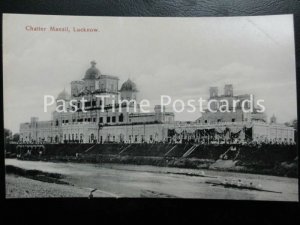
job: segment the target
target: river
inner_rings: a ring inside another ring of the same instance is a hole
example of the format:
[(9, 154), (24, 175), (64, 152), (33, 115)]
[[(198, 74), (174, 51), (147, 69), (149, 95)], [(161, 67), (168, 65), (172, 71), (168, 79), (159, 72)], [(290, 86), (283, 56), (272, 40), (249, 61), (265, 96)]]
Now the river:
[[(111, 197), (164, 197), (187, 198), (212, 199), (228, 199), (259, 200), (292, 201), (298, 201), (298, 179), (282, 177), (231, 172), (208, 170), (185, 169), (139, 165), (109, 164), (68, 163), (62, 162), (25, 161), (14, 159), (5, 159), (5, 165), (12, 165), (26, 169), (34, 169), (46, 172), (58, 173), (64, 175), (63, 180), (81, 188), (96, 188)], [(233, 188), (228, 188), (221, 186), (214, 186), (206, 182), (225, 179), (240, 179), (244, 182), (252, 182), (255, 184), (259, 184), (265, 189), (273, 192), (258, 191)]]

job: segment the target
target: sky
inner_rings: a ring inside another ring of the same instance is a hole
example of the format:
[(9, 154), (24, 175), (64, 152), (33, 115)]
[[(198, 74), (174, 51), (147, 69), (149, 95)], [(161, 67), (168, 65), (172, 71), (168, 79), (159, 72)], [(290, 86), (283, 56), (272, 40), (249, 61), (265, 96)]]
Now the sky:
[[(172, 100), (179, 99), (185, 100), (202, 98), (206, 99), (209, 95), (209, 86), (218, 86), (221, 95), (225, 84), (233, 84), (234, 94), (254, 94), (256, 99), (263, 99), (268, 118), (275, 114), (277, 121), (283, 123), (295, 119), (297, 115), (295, 57), (293, 21), (293, 15), (242, 17), (204, 17), (192, 18), (126, 17), (99, 17), (3, 14), (3, 48), (4, 126), (14, 132), (19, 132), (19, 123), (30, 121), (30, 117), (37, 116), (41, 120), (51, 120), (51, 109), (46, 114), (43, 110), (43, 104), (44, 94), (56, 96), (65, 88), (70, 93), (70, 82), (82, 79), (92, 60), (97, 62), (97, 67), (102, 74), (119, 76), (119, 86), (129, 78), (135, 82), (139, 90), (139, 99), (149, 99), (153, 105), (159, 103), (161, 95), (170, 95)], [(98, 32), (91, 33), (83, 32), (52, 32), (48, 31), (49, 26), (75, 28), (98, 28)], [(188, 120), (192, 121), (200, 117), (200, 112), (191, 113), (185, 112), (175, 114), (175, 120)], [(25, 30), (26, 26), (47, 28), (46, 32)]]

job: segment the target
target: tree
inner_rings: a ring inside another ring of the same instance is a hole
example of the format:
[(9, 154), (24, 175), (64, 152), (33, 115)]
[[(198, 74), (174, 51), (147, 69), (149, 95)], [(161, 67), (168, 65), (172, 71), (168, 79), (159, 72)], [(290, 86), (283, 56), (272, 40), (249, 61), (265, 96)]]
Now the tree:
[(297, 132), (297, 126), (298, 128), (297, 123), (298, 123), (297, 119), (295, 119), (290, 122), (286, 122), (284, 123), (286, 126), (293, 127)]
[(4, 129), (4, 143), (7, 143), (12, 137), (12, 133), (9, 129), (5, 128)]
[(20, 134), (19, 133), (15, 133), (12, 138), (12, 139), (14, 142), (18, 142), (20, 138)]
[(298, 128), (297, 130), (298, 126), (298, 122), (297, 119), (294, 119), (292, 122), (293, 129), (294, 128), (297, 132)]

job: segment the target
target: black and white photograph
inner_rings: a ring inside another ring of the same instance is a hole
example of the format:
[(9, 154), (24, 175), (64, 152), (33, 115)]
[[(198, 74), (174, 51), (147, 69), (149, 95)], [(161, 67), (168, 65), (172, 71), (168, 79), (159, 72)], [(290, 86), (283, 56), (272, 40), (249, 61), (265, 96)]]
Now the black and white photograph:
[(3, 86), (5, 177), (5, 195), (6, 199), (41, 198), (153, 198), (242, 200), (298, 202), (297, 102), (294, 21), (293, 14), (260, 16), (214, 17), (133, 17), (34, 15), (5, 13), (3, 17)]

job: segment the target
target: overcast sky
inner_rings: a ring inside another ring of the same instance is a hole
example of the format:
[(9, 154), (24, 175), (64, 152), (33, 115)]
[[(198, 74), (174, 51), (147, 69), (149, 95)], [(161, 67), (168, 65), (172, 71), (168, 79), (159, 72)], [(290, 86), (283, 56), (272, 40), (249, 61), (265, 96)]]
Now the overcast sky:
[[(42, 120), (51, 120), (51, 113), (43, 113), (43, 96), (47, 93), (55, 96), (65, 88), (70, 93), (70, 81), (82, 79), (86, 70), (90, 67), (90, 61), (95, 60), (100, 71), (104, 74), (115, 75), (120, 78), (119, 88), (126, 79), (130, 78), (138, 85), (140, 99), (145, 98), (151, 100), (154, 104), (160, 101), (160, 95), (165, 94), (170, 95), (173, 99), (178, 98), (183, 100), (203, 98), (207, 98), (209, 86), (218, 86), (221, 93), (225, 84), (233, 84), (235, 94), (254, 94), (256, 98), (264, 99), (268, 117), (275, 113), (279, 122), (285, 122), (296, 118), (296, 99), (295, 62), (293, 20), (293, 15), (249, 17), (189, 18), (138, 18), (53, 16), (19, 15), (5, 14), (3, 20), (4, 90), (4, 117), (5, 127), (10, 129), (14, 132), (18, 132), (20, 123), (29, 121), (31, 116), (37, 116)], [(99, 28), (98, 33), (29, 32), (24, 29), (29, 25), (49, 28), (49, 26)], [(195, 120), (200, 116), (200, 112), (194, 113), (184, 113), (175, 114), (177, 120)]]

